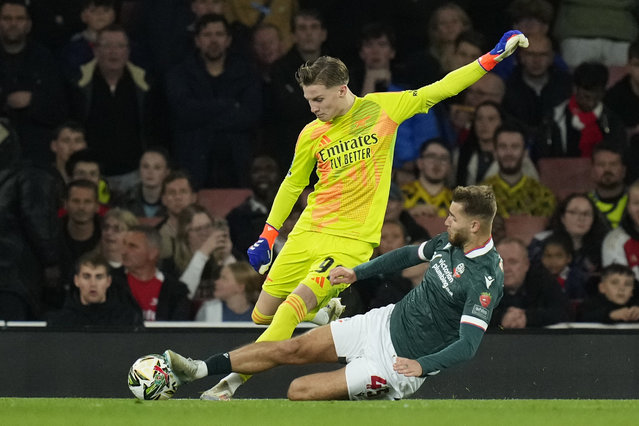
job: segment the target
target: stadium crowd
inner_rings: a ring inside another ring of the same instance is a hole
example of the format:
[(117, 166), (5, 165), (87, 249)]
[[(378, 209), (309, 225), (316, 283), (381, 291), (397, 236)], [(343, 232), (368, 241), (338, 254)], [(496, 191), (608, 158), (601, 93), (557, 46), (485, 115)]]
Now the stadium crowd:
[[(637, 4), (627, 1), (496, 0), (491, 2), (396, 1), (231, 0), (3, 0), (0, 6), (0, 320), (46, 320), (54, 327), (141, 326), (142, 321), (249, 321), (263, 278), (248, 265), (246, 251), (260, 233), (280, 183), (290, 163), (299, 131), (315, 118), (294, 77), (299, 65), (327, 54), (341, 58), (351, 71), (349, 86), (358, 97), (372, 92), (408, 90), (433, 82), (489, 50), (486, 42), (511, 27), (523, 31), (531, 42), (463, 92), (404, 122), (398, 130), (393, 163), (393, 180), (380, 243), (374, 257), (406, 244), (419, 244), (442, 230), (455, 185), (491, 184), (499, 203), (493, 237), (504, 262), (505, 296), (490, 325), (496, 328), (540, 327), (567, 321), (614, 323), (639, 321), (639, 166), (639, 26)], [(352, 285), (341, 295), (349, 316), (397, 301), (421, 281), (426, 263), (393, 276), (377, 276)], [(204, 200), (206, 189), (249, 189), (252, 194), (223, 217), (216, 217), (206, 203), (227, 203), (222, 199)], [(305, 204), (304, 193), (282, 228), (274, 247), (277, 254)], [(583, 182), (566, 180), (575, 167), (583, 168)]]

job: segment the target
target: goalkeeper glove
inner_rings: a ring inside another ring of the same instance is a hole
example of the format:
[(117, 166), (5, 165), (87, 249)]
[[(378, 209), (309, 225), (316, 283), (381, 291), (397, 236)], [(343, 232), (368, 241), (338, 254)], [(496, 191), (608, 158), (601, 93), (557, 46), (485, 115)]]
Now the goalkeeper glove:
[(279, 231), (267, 223), (264, 228), (259, 238), (247, 251), (249, 261), (252, 266), (258, 273), (263, 274), (269, 269), (273, 257), (272, 250), (273, 244), (279, 233)]
[(479, 65), (487, 71), (491, 70), (500, 62), (505, 58), (511, 55), (516, 49), (519, 46), (526, 48), (529, 44), (528, 40), (523, 33), (517, 30), (512, 30), (505, 33), (495, 47), (489, 52), (478, 58)]

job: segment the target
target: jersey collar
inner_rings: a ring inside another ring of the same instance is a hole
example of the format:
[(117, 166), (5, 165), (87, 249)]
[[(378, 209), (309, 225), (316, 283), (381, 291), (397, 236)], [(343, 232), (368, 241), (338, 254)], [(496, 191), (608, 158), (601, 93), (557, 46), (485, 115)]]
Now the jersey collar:
[(487, 253), (494, 247), (494, 243), (492, 237), (484, 244), (484, 245), (473, 249), (465, 253), (465, 256), (469, 258), (474, 258), (478, 257)]

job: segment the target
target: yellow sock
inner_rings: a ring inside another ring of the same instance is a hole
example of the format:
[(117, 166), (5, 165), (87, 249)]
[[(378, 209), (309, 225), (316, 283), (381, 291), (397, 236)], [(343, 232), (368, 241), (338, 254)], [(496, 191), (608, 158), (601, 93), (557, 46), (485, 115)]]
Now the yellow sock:
[(260, 312), (256, 306), (253, 310), (252, 313), (252, 319), (255, 324), (262, 325), (268, 325), (272, 322), (274, 315), (265, 315)]
[[(300, 296), (295, 294), (290, 294), (278, 308), (274, 316), (268, 316), (261, 314), (255, 307), (252, 314), (253, 321), (257, 324), (270, 324), (268, 328), (260, 335), (256, 342), (265, 341), (276, 341), (285, 340), (291, 337), (294, 330), (301, 321), (306, 317), (307, 313), (306, 304)], [(252, 375), (244, 374), (240, 374), (243, 383), (252, 377)]]
[(299, 295), (291, 293), (278, 308), (269, 326), (256, 341), (278, 341), (288, 339), (292, 336), (293, 332), (299, 323), (304, 319), (307, 314), (307, 309), (304, 301)]

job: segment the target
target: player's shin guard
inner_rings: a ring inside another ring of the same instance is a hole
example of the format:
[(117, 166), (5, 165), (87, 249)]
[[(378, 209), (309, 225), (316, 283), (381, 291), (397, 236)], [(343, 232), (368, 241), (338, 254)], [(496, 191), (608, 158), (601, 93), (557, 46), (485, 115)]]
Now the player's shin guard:
[(292, 292), (278, 308), (269, 327), (264, 332), (257, 340), (257, 342), (264, 341), (279, 341), (289, 339), (297, 326), (307, 316), (307, 310), (306, 305), (302, 297)]

